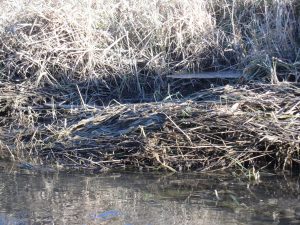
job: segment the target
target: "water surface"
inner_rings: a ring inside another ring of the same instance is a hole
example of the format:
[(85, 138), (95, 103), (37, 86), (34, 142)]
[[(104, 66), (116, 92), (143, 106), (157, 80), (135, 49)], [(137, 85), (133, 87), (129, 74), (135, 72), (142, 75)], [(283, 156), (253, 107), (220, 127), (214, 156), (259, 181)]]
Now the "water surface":
[(300, 198), (299, 177), (289, 177), (270, 175), (261, 177), (261, 182), (248, 181), (250, 179), (235, 178), (224, 174), (214, 175), (181, 174), (177, 175), (145, 173), (113, 173), (94, 175), (90, 175), (79, 173), (56, 173), (34, 172), (12, 168), (5, 165), (0, 169), (0, 225), (5, 224), (21, 225), (34, 224), (102, 224), (142, 225), (169, 224), (220, 224), (224, 225), (245, 224), (300, 224)]

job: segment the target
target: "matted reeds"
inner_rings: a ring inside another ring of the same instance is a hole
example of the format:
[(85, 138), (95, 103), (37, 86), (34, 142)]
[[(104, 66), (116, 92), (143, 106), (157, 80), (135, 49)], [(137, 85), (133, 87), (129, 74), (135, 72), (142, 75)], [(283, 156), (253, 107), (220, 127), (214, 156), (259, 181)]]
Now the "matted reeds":
[[(172, 171), (191, 170), (209, 170), (231, 168), (265, 168), (286, 169), (299, 166), (300, 129), (299, 124), (300, 109), (299, 100), (300, 94), (299, 87), (288, 84), (275, 85), (228, 86), (201, 91), (181, 100), (152, 103), (128, 104), (114, 104), (103, 107), (99, 107), (88, 105), (76, 105), (58, 104), (54, 99), (62, 97), (53, 95), (52, 103), (47, 103), (47, 94), (42, 101), (43, 92), (36, 95), (18, 93), (25, 101), (21, 102), (16, 89), (13, 97), (19, 104), (11, 104), (12, 108), (6, 110), (6, 116), (2, 118), (1, 138), (2, 150), (15, 159), (38, 159), (45, 163), (54, 163), (79, 168), (93, 168), (110, 169), (123, 167), (130, 168), (167, 169)], [(2, 95), (0, 101), (2, 105), (10, 99)], [(12, 88), (7, 85), (1, 88), (2, 93)]]
[[(286, 169), (299, 165), (299, 86), (286, 83), (288, 81), (299, 82), (299, 4), (297, 0), (244, 1), (240, 0), (166, 0), (144, 1), (111, 0), (95, 1), (54, 0), (12, 1), (4, 0), (0, 4), (0, 157), (16, 160), (30, 160), (67, 166), (105, 169), (123, 167), (166, 169), (173, 171), (256, 167), (260, 168), (267, 167)], [(228, 86), (200, 91), (201, 81), (192, 87), (193, 82), (170, 81), (166, 78), (168, 74), (226, 70), (243, 70), (243, 77), (238, 81), (245, 86)]]

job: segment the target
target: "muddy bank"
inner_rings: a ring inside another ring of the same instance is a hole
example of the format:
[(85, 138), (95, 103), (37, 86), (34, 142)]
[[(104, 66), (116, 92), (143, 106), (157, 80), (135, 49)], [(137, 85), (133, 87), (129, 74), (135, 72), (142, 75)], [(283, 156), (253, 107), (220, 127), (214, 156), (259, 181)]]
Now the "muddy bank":
[(168, 98), (160, 102), (132, 104), (122, 104), (115, 101), (105, 106), (89, 105), (84, 103), (76, 105), (68, 104), (68, 95), (64, 96), (59, 93), (48, 93), (37, 88), (31, 89), (22, 84), (3, 83), (0, 87), (1, 126), (0, 131), (0, 153), (2, 158), (21, 161), (28, 161), (39, 164), (53, 164), (65, 167), (105, 170), (116, 168), (155, 169), (164, 169), (172, 171), (196, 170), (200, 171), (231, 168), (240, 169), (253, 168), (267, 168), (284, 170), (299, 167), (300, 161), (300, 123), (299, 86), (290, 84), (262, 85), (227, 86), (203, 90), (181, 99)]

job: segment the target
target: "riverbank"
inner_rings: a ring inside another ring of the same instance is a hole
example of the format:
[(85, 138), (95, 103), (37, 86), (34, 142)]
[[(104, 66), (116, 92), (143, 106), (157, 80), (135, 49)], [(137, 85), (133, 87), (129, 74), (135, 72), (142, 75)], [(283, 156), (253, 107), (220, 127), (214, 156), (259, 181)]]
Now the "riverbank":
[[(107, 106), (79, 105), (69, 105), (62, 101), (59, 105), (57, 99), (61, 99), (63, 95), (51, 93), (50, 98), (47, 93), (36, 90), (28, 90), (24, 93), (23, 84), (11, 85), (7, 83), (0, 86), (2, 112), (1, 119), (1, 156), (15, 160), (28, 160), (37, 163), (43, 163), (74, 168), (90, 168), (103, 170), (120, 168), (151, 169), (166, 169), (172, 171), (196, 170), (201, 171), (232, 168), (241, 169), (254, 168), (290, 169), (294, 167), (299, 167), (300, 160), (299, 153), (300, 108), (299, 101), (300, 93), (299, 85), (284, 83), (273, 85), (261, 84), (233, 86), (228, 85), (196, 92), (188, 97), (180, 99), (168, 99), (161, 102), (126, 104), (114, 102)], [(46, 99), (53, 99), (49, 104)]]
[[(258, 169), (265, 168), (284, 170), (299, 166), (299, 70), (299, 3), (295, 0), (250, 1), (205, 0), (171, 1), (158, 0), (149, 2), (120, 0), (112, 1), (43, 1), (39, 0), (29, 1), (1, 1), (0, 14), (0, 158), (39, 164), (47, 164), (73, 168), (88, 168), (103, 171), (116, 168), (163, 169), (174, 171), (197, 170), (202, 171), (231, 168), (245, 169), (254, 167)], [(223, 77), (207, 78), (211, 72), (230, 75), (230, 79)], [(204, 72), (206, 79), (200, 79), (194, 74)]]

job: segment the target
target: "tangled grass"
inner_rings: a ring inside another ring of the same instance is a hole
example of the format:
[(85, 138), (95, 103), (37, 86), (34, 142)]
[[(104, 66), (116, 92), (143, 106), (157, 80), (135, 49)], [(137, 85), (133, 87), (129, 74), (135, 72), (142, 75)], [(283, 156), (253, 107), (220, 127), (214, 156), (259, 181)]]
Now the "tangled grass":
[[(44, 103), (49, 96), (41, 93), (37, 96), (29, 92), (25, 95), (17, 90), (12, 91), (12, 96), (6, 84), (1, 90), (1, 103), (13, 101), (19, 105), (7, 104), (10, 108), (6, 110), (7, 115), (1, 118), (1, 133), (2, 155), (16, 159), (24, 158), (62, 165), (67, 167), (111, 169), (124, 167), (129, 168), (167, 169), (172, 171), (193, 170), (210, 170), (232, 168), (242, 169), (255, 167), (260, 168), (286, 169), (299, 167), (300, 146), (299, 137), (300, 87), (287, 84), (280, 85), (261, 85), (233, 87), (227, 86), (207, 90), (196, 93), (186, 99), (156, 103), (122, 104), (114, 104), (103, 107), (99, 107), (88, 105), (78, 105), (56, 104), (54, 100), (51, 105)], [(54, 99), (61, 98), (58, 92)]]
[[(147, 92), (163, 88), (163, 79), (164, 75), (176, 72), (187, 71), (194, 72), (206, 70), (219, 70), (231, 68), (243, 70), (245, 74), (253, 79), (263, 77), (269, 79), (282, 67), (278, 61), (291, 65), (297, 62), (299, 53), (299, 4), (294, 0), (279, 0), (263, 1), (249, 0), (245, 1), (237, 0), (213, 0), (207, 1), (189, 0), (185, 1), (173, 0), (138, 1), (119, 0), (101, 1), (84, 0), (80, 2), (71, 0), (59, 1), (42, 1), (38, 0), (30, 1), (21, 0), (17, 1), (2, 1), (0, 24), (0, 58), (2, 79), (9, 80), (31, 80), (33, 84), (42, 86), (48, 84), (58, 86), (63, 83), (78, 82), (97, 83), (109, 89), (116, 89), (120, 97), (125, 92), (136, 93), (141, 96)], [(289, 75), (298, 76), (297, 70), (289, 70)]]
[[(299, 81), (299, 22), (300, 6), (297, 0), (271, 0), (267, 1), (243, 0), (157, 0), (151, 1), (111, 0), (93, 1), (55, 0), (11, 1), (5, 0), (0, 3), (0, 156), (15, 159), (38, 160), (79, 167), (100, 168), (128, 167), (165, 168), (174, 171), (193, 169), (206, 170), (236, 167), (269, 167), (285, 169), (299, 164), (299, 94), (297, 81)], [(165, 76), (174, 73), (229, 70), (242, 70), (243, 76), (240, 82), (264, 82), (247, 86), (229, 86), (199, 91), (197, 87), (191, 87), (191, 83), (172, 82)], [(184, 92), (195, 95), (174, 100), (175, 92)], [(123, 104), (127, 99), (143, 103), (137, 104)], [(295, 85), (285, 83), (292, 80)]]

